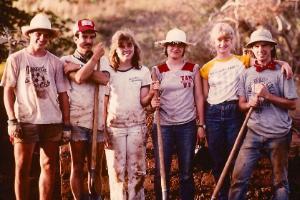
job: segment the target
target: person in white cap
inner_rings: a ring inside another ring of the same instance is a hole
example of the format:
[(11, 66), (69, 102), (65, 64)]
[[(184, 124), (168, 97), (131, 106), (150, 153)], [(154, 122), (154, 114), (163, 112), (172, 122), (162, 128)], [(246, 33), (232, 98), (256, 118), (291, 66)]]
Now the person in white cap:
[[(70, 184), (74, 200), (80, 200), (84, 198), (84, 164), (87, 156), (88, 166), (90, 166), (91, 141), (93, 121), (93, 109), (94, 101), (95, 85), (99, 83), (99, 107), (97, 144), (97, 153), (99, 154), (96, 169), (97, 184), (101, 185), (100, 175), (102, 164), (101, 162), (104, 151), (104, 138), (103, 131), (104, 127), (103, 110), (103, 102), (105, 91), (105, 86), (109, 79), (109, 74), (106, 69), (110, 68), (107, 60), (104, 56), (104, 50), (101, 42), (94, 46), (96, 35), (96, 28), (94, 22), (89, 19), (82, 19), (75, 22), (73, 29), (74, 41), (76, 45), (76, 50), (72, 55), (64, 56), (61, 58), (65, 63), (64, 70), (70, 81), (71, 89), (69, 93), (70, 101), (71, 140), (70, 143), (72, 167), (71, 166)], [(99, 63), (101, 69), (96, 69)]]
[(277, 43), (273, 39), (271, 33), (267, 29), (261, 28), (252, 33), (249, 42), (246, 47), (250, 48), (254, 56), (255, 60), (254, 64), (243, 72), (240, 79), (238, 94), (239, 98), (239, 106), (242, 111), (248, 111), (251, 107), (255, 107), (247, 124), (248, 130), (245, 138), (239, 153), (234, 167), (229, 195), (229, 200), (237, 200), (246, 199), (247, 186), (252, 172), (263, 151), (266, 152), (272, 164), (273, 172), (273, 182), (274, 194), (273, 198), (279, 200), (285, 200), (289, 199), (288, 170), (288, 152), (291, 139), (291, 125), (292, 121), (287, 112), (296, 108), (296, 101), (297, 97), (295, 85), (292, 79), (287, 80), (284, 74), (280, 72), (281, 66), (274, 61), (275, 57), (275, 47)]
[[(180, 199), (185, 200), (194, 199), (195, 190), (192, 170), (192, 164), (197, 137), (202, 141), (205, 135), (204, 114), (204, 100), (202, 88), (201, 78), (199, 74), (199, 65), (189, 62), (184, 58), (185, 52), (188, 46), (194, 44), (187, 41), (185, 32), (179, 29), (175, 28), (167, 33), (165, 40), (156, 43), (163, 45), (167, 58), (165, 62), (153, 67), (152, 75), (154, 79), (160, 81), (160, 98), (153, 98), (151, 103), (152, 107), (159, 107), (160, 121), (164, 152), (164, 160), (167, 188), (167, 194), (170, 190), (170, 175), (172, 158), (174, 147), (176, 148), (179, 164), (180, 190)], [(153, 139), (155, 154), (155, 191), (156, 199), (162, 199), (162, 194), (160, 180), (158, 144), (157, 139), (157, 120), (155, 117), (153, 128)], [(195, 121), (198, 116), (198, 122)]]
[(46, 15), (39, 13), (31, 21), (29, 26), (22, 27), (22, 34), (29, 39), (29, 45), (23, 49), (10, 55), (7, 60), (1, 84), (4, 88), (4, 102), (8, 117), (8, 133), (14, 146), (15, 168), (15, 194), (17, 200), (24, 199), (28, 199), (30, 183), (30, 171), (32, 160), (32, 156), (36, 145), (38, 144), (40, 149), (40, 160), (41, 172), (39, 180), (39, 199), (52, 199), (55, 180), (55, 174), (58, 161), (58, 149), (62, 136), (62, 122), (66, 128), (70, 124), (69, 117), (69, 104), (67, 92), (69, 86), (63, 75), (63, 63), (55, 56), (46, 50), (47, 45), (51, 39), (57, 36), (57, 31), (51, 27), (51, 23)]

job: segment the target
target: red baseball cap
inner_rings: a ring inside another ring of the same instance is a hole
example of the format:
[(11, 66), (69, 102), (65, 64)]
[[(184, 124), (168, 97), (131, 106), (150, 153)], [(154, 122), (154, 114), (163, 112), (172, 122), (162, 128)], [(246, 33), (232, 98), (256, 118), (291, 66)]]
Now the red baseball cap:
[(92, 31), (96, 32), (96, 30), (95, 25), (93, 21), (89, 19), (83, 19), (76, 21), (76, 22), (73, 28), (73, 33), (74, 35), (79, 32)]

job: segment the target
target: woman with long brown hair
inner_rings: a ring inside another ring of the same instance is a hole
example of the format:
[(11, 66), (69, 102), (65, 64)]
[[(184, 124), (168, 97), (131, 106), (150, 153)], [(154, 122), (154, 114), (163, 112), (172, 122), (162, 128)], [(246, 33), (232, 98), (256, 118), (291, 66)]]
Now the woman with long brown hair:
[[(149, 104), (155, 92), (149, 87), (152, 81), (149, 69), (147, 67), (140, 65), (140, 48), (131, 31), (127, 30), (120, 30), (113, 35), (112, 40), (109, 58), (111, 63), (110, 78), (105, 104), (106, 131), (109, 135), (111, 144), (106, 150), (106, 155), (108, 168), (110, 189), (110, 199), (114, 200), (131, 199), (144, 199), (144, 190), (143, 185), (146, 173), (145, 158), (145, 136), (146, 132), (145, 117), (145, 113), (143, 108)], [(128, 191), (125, 190), (125, 174), (126, 170), (128, 175)]]

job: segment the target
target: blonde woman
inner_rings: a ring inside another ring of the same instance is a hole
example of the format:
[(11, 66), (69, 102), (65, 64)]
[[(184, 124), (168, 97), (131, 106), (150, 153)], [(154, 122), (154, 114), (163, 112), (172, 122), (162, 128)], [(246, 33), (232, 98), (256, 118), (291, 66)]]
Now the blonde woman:
[[(240, 56), (232, 54), (236, 43), (235, 33), (232, 27), (226, 23), (216, 23), (210, 33), (210, 38), (213, 48), (216, 53), (215, 57), (201, 68), (200, 73), (203, 78), (203, 88), (207, 103), (205, 112), (206, 130), (208, 141), (208, 147), (213, 160), (213, 174), (217, 182), (222, 171), (228, 156), (232, 148), (241, 125), (242, 116), (238, 106), (238, 98), (237, 94), (239, 78), (245, 67), (250, 65), (250, 55)], [(228, 192), (230, 184), (229, 176), (227, 176), (219, 195), (219, 200), (228, 199)], [(278, 61), (280, 64), (284, 64), (285, 68), (289, 73), (291, 71), (289, 66), (286, 62)]]
[[(146, 173), (145, 160), (145, 134), (146, 132), (144, 107), (149, 104), (154, 94), (154, 90), (150, 90), (151, 76), (149, 69), (144, 66), (140, 65), (140, 48), (133, 35), (129, 30), (120, 30), (113, 34), (109, 57), (111, 62), (110, 77), (107, 94), (105, 101), (105, 105), (106, 131), (109, 135), (111, 144), (106, 150), (106, 155), (108, 168), (110, 189), (110, 197), (112, 200), (133, 199), (144, 199), (144, 190), (143, 185)], [(128, 192), (125, 188), (125, 174), (126, 170), (128, 174)]]

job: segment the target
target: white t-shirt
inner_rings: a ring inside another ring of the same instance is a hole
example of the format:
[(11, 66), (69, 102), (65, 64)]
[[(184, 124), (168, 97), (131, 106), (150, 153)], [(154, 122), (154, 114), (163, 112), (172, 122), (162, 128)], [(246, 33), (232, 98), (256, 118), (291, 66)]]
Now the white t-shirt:
[(137, 125), (144, 124), (145, 122), (145, 112), (140, 102), (140, 91), (142, 87), (146, 87), (150, 86), (151, 82), (151, 76), (150, 72), (148, 68), (142, 65), (141, 69), (132, 68), (126, 71), (121, 71), (119, 70), (115, 71), (112, 67), (110, 70), (110, 81), (108, 87), (107, 95), (109, 95), (107, 122), (107, 127), (115, 127), (119, 128), (130, 127)]
[(217, 104), (221, 103), (225, 101), (238, 100), (237, 94), (239, 77), (245, 68), (244, 65), (249, 65), (250, 60), (250, 56), (239, 56), (233, 55), (227, 59), (213, 59), (207, 63), (201, 68), (200, 73), (203, 78), (208, 80), (209, 86), (209, 90), (207, 100), (208, 104)]
[[(75, 126), (79, 126), (87, 128), (92, 129), (93, 123), (93, 114), (94, 102), (95, 84), (88, 82), (82, 84), (78, 84), (73, 81), (70, 81), (71, 89), (68, 94), (69, 94), (70, 104), (70, 118), (71, 124)], [(98, 130), (103, 130), (104, 128), (103, 109), (105, 92), (106, 88), (102, 85), (99, 85), (99, 109)], [(100, 71), (108, 71), (108, 68), (110, 68), (108, 61), (106, 57), (101, 57), (100, 62)], [(68, 55), (61, 58), (62, 61), (69, 61), (78, 64), (84, 64), (80, 60), (76, 59), (73, 55)]]
[(48, 51), (44, 57), (36, 57), (29, 54), (25, 48), (8, 57), (1, 82), (1, 86), (15, 87), (15, 92), (16, 98), (14, 108), (16, 118), (21, 122), (36, 124), (43, 124), (62, 123), (62, 116), (58, 101), (58, 93), (65, 92), (69, 89), (68, 81), (63, 77), (63, 63), (55, 56)]

